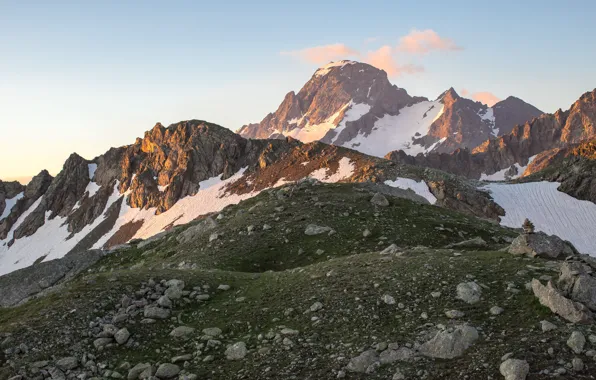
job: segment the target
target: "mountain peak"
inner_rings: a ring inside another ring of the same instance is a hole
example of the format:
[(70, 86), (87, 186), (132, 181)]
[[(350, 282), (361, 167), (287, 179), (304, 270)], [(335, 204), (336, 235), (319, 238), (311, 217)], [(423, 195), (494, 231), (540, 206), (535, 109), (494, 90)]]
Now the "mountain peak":
[(460, 97), (457, 93), (453, 87), (451, 87), (444, 92), (436, 99), (443, 102), (444, 103), (451, 103), (459, 99), (460, 99)]

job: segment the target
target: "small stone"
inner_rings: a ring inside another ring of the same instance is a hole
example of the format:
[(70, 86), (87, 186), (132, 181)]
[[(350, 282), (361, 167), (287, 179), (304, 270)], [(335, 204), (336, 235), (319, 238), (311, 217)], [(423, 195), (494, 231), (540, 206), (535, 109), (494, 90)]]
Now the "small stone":
[(175, 338), (187, 338), (187, 337), (195, 332), (195, 328), (186, 326), (179, 326), (177, 327), (171, 331), (170, 336), (171, 336)]
[(321, 310), (323, 308), (323, 304), (322, 303), (317, 301), (310, 306), (310, 310), (311, 312), (315, 312)]
[(206, 328), (202, 330), (202, 333), (207, 336), (213, 337), (217, 337), (221, 335), (222, 334), (222, 330), (220, 328), (214, 327), (210, 327), (212, 328)]
[(64, 371), (72, 370), (78, 367), (79, 363), (78, 359), (75, 357), (66, 357), (57, 361), (56, 364), (57, 367)]
[(567, 341), (568, 348), (569, 346), (575, 354), (581, 354), (584, 348), (586, 341), (585, 336), (579, 331), (573, 331), (570, 337)]
[(230, 285), (224, 284), (220, 284), (217, 289), (220, 290), (226, 291), (231, 289)]
[(494, 306), (488, 311), (493, 315), (500, 315), (504, 310), (504, 309), (498, 306)]
[(148, 373), (148, 377), (152, 375), (152, 366), (148, 363), (139, 363), (129, 370), (127, 377), (128, 380), (135, 380), (140, 378), (142, 373)]
[(396, 303), (395, 298), (390, 295), (387, 294), (383, 295), (381, 299), (385, 304), (392, 305)]
[(371, 235), (372, 235), (371, 231), (369, 229), (365, 229), (363, 232), (363, 237), (365, 237), (365, 238), (370, 236)]
[(168, 363), (162, 363), (158, 368), (155, 374), (155, 376), (161, 379), (168, 379), (172, 378), (176, 376), (180, 373), (180, 367), (174, 364)]
[(149, 305), (145, 307), (144, 312), (144, 316), (145, 318), (154, 319), (165, 319), (169, 318), (170, 314), (170, 309), (158, 307), (154, 305)]
[(192, 355), (190, 354), (186, 354), (184, 355), (180, 355), (172, 358), (171, 361), (173, 363), (178, 363), (192, 360)]
[(543, 332), (547, 332), (553, 330), (557, 328), (557, 326), (549, 321), (544, 320), (540, 322), (541, 324), (541, 328)]
[(168, 296), (164, 295), (165, 296), (161, 296), (157, 301), (157, 304), (162, 307), (165, 308), (171, 308), (172, 306), (172, 302)]
[(572, 359), (572, 367), (575, 372), (578, 372), (583, 371), (584, 367), (584, 363), (583, 363), (582, 359), (576, 357)]
[(389, 202), (385, 196), (379, 193), (377, 193), (371, 198), (370, 202), (374, 205), (378, 206), (385, 207), (389, 206)]
[(481, 287), (477, 283), (473, 282), (469, 282), (463, 283), (458, 284), (456, 289), (457, 293), (457, 298), (467, 303), (472, 304), (477, 303), (480, 299), (482, 292)]
[(237, 342), (228, 347), (225, 352), (226, 358), (229, 360), (240, 360), (244, 358), (247, 354), (247, 350), (246, 345), (244, 342)]
[(355, 357), (351, 359), (346, 368), (349, 372), (364, 373), (369, 372), (373, 365), (379, 362), (379, 358), (376, 350), (368, 350)]
[(445, 314), (448, 318), (453, 319), (461, 318), (465, 316), (465, 313), (461, 311), (457, 310), (449, 310), (445, 312)]
[(114, 338), (119, 345), (125, 344), (127, 342), (131, 335), (127, 328), (123, 328), (119, 330), (118, 330), (114, 336)]
[(94, 340), (93, 344), (96, 349), (100, 349), (113, 342), (112, 338), (99, 338)]

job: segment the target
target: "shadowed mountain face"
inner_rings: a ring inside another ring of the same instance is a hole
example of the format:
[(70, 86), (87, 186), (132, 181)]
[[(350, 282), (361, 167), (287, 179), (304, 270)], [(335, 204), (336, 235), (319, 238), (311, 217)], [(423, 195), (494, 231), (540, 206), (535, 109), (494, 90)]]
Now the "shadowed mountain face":
[(412, 97), (406, 91), (390, 83), (385, 72), (367, 64), (351, 61), (340, 61), (320, 68), (298, 93), (288, 93), (276, 112), (268, 115), (259, 123), (245, 125), (238, 131), (243, 137), (258, 139), (290, 136), (305, 142), (319, 140), (323, 142), (355, 149), (367, 154), (381, 157), (393, 150), (403, 150), (410, 155), (433, 152), (452, 152), (459, 148), (474, 148), (486, 140), (509, 132), (516, 124), (523, 123), (542, 114), (541, 111), (517, 98), (510, 97), (490, 107), (459, 96), (452, 88), (446, 91), (435, 101), (420, 97)]

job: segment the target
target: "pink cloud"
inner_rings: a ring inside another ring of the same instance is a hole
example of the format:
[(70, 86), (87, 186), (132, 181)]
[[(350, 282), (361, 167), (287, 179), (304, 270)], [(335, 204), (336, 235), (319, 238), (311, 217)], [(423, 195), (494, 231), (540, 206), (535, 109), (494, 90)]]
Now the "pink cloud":
[(383, 70), (387, 73), (389, 77), (396, 77), (405, 74), (412, 74), (421, 72), (425, 69), (421, 66), (411, 64), (399, 65), (394, 56), (394, 49), (386, 44), (377, 50), (368, 52), (364, 60), (371, 65)]
[(401, 38), (397, 48), (400, 51), (415, 54), (427, 54), (433, 51), (437, 50), (450, 51), (463, 50), (463, 48), (459, 46), (451, 39), (441, 37), (433, 30), (429, 29), (421, 31), (414, 29), (407, 35)]
[(359, 52), (343, 44), (337, 43), (333, 44), (313, 47), (295, 51), (281, 52), (282, 55), (286, 55), (296, 57), (309, 62), (319, 64), (325, 64), (334, 61), (347, 58), (348, 57), (359, 56)]
[(460, 91), (461, 96), (466, 97), (471, 93), (467, 90), (468, 89), (463, 88)]
[(500, 101), (498, 97), (493, 94), (489, 92), (477, 92), (473, 94), (472, 95), (472, 99), (480, 102), (487, 105), (487, 106), (491, 107), (496, 103)]

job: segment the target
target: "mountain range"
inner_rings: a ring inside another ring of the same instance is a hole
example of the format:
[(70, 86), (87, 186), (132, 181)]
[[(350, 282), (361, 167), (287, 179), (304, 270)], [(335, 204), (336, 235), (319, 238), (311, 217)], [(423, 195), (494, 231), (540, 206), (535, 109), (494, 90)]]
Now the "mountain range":
[[(26, 186), (13, 182), (0, 182), (0, 273), (6, 273), (35, 263), (94, 248), (109, 249), (134, 239), (146, 239), (279, 185), (309, 177), (328, 182), (373, 182), (410, 190), (430, 203), (501, 223), (519, 223), (507, 220), (507, 207), (492, 199), (486, 186), (473, 180), (505, 180), (532, 174), (544, 181), (563, 183), (560, 189), (580, 202), (596, 200), (594, 186), (589, 175), (560, 169), (570, 165), (591, 167), (596, 116), (596, 91), (584, 94), (569, 110), (546, 114), (517, 98), (510, 97), (490, 107), (459, 96), (452, 87), (434, 100), (412, 96), (389, 82), (386, 73), (367, 64), (351, 61), (341, 61), (321, 67), (298, 93), (288, 93), (277, 111), (266, 116), (261, 123), (244, 125), (237, 133), (206, 121), (188, 120), (165, 127), (159, 123), (130, 145), (114, 148), (90, 161), (72, 153), (55, 179), (43, 170)], [(584, 251), (596, 250), (585, 238), (569, 231), (586, 220), (578, 220), (567, 226), (552, 225), (547, 216), (539, 216), (538, 227), (570, 239)]]

